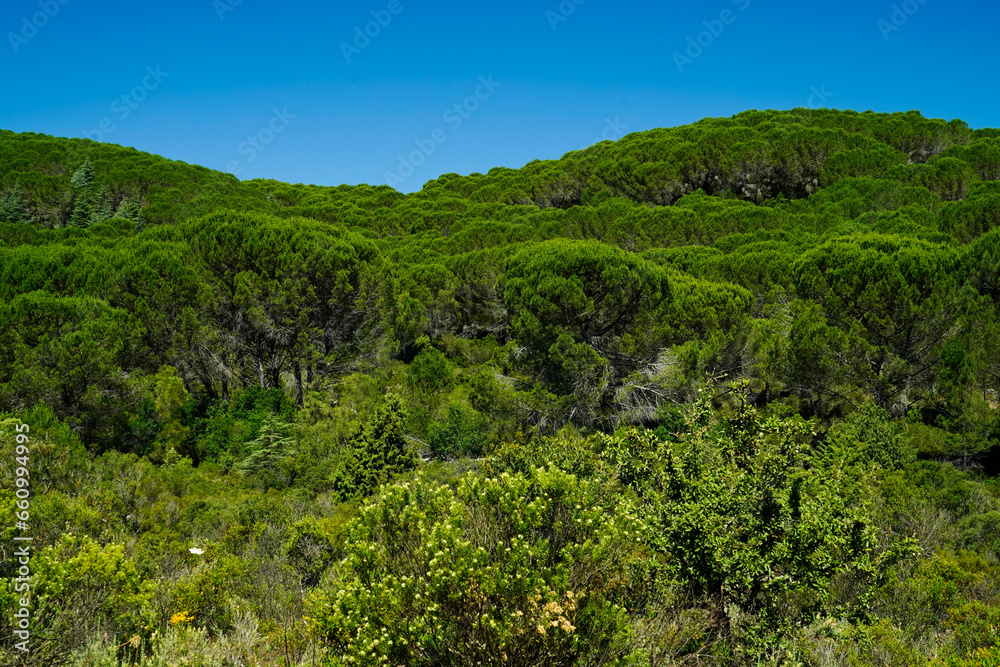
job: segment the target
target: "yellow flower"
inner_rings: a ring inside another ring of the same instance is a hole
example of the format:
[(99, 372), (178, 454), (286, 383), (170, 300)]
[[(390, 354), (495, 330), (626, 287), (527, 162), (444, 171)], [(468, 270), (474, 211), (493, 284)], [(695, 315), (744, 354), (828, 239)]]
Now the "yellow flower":
[(170, 620), (170, 624), (175, 626), (180, 625), (186, 625), (193, 621), (194, 617), (186, 611), (182, 611), (177, 613), (172, 616)]

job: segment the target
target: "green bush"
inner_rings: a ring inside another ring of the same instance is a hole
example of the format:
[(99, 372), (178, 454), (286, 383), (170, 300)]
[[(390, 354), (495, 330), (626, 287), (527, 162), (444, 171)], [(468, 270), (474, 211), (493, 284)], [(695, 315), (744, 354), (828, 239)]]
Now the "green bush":
[(432, 424), (428, 430), (427, 442), (432, 455), (439, 460), (449, 460), (459, 457), (478, 456), (483, 453), (485, 441), (488, 436), (488, 428), (486, 420), (483, 416), (452, 404), (449, 409), (447, 418), (443, 421)]
[[(54, 544), (43, 548), (31, 556), (31, 571), (32, 657), (41, 664), (47, 661), (57, 661), (70, 652), (86, 644), (93, 635), (102, 634), (113, 637), (120, 648), (118, 656), (136, 658), (148, 644), (155, 627), (156, 620), (152, 612), (152, 600), (157, 584), (144, 578), (133, 560), (126, 557), (124, 546), (119, 544), (100, 545), (90, 538), (66, 533)], [(13, 580), (7, 580), (3, 612), (4, 620), (13, 618), (13, 603), (20, 597), (15, 593)]]
[(455, 489), (431, 486), (421, 478), (390, 488), (363, 508), (347, 539), (347, 557), (336, 566), (332, 584), (310, 594), (309, 614), (338, 664), (375, 663), (430, 665), (502, 664), (511, 665), (617, 665), (627, 650), (628, 621), (620, 594), (641, 528), (627, 505), (601, 492), (599, 487), (556, 469), (535, 469), (531, 474), (464, 478)]
[(666, 557), (673, 576), (696, 595), (718, 596), (735, 624), (738, 617), (751, 644), (772, 644), (791, 628), (809, 623), (823, 612), (833, 595), (835, 578), (852, 577), (858, 589), (849, 605), (863, 615), (873, 588), (892, 564), (913, 550), (908, 540), (880, 549), (868, 520), (867, 485), (843, 474), (847, 460), (813, 462), (807, 442), (813, 426), (804, 420), (761, 416), (749, 405), (728, 420), (714, 424), (706, 396), (687, 415), (687, 431), (676, 444), (663, 443), (649, 431), (630, 429), (616, 434), (605, 453), (619, 481), (635, 489), (650, 524), (647, 543)]
[(333, 546), (329, 538), (315, 519), (307, 518), (294, 524), (291, 529), (292, 534), (285, 546), (285, 553), (290, 563), (299, 575), (302, 581), (303, 586), (311, 588), (317, 585), (320, 579), (333, 558)]
[(344, 500), (371, 495), (381, 485), (389, 481), (396, 475), (411, 469), (416, 466), (416, 456), (404, 430), (406, 414), (399, 396), (390, 394), (367, 422), (357, 427), (351, 439), (348, 456), (341, 468), (335, 473), (332, 481), (335, 492)]

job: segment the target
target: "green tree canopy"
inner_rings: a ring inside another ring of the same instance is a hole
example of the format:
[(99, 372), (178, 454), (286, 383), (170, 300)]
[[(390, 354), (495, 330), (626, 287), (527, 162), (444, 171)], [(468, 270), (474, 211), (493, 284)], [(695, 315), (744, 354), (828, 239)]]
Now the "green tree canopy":
[(662, 268), (624, 250), (591, 241), (573, 241), (559, 239), (527, 247), (512, 258), (507, 267), (505, 296), (510, 312), (512, 336), (526, 348), (527, 366), (539, 380), (562, 394), (576, 393), (592, 405), (582, 404), (581, 418), (586, 420), (596, 418), (595, 409), (607, 399), (624, 377), (655, 359), (659, 345), (651, 326), (670, 297), (670, 288), (666, 273)]

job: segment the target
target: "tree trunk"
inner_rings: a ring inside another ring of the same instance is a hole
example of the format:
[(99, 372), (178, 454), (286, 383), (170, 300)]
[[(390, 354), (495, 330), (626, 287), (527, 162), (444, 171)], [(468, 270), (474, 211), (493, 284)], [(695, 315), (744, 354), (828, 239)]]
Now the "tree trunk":
[(300, 409), (304, 404), (304, 391), (301, 367), (297, 360), (293, 365), (293, 373), (296, 386), (296, 404)]

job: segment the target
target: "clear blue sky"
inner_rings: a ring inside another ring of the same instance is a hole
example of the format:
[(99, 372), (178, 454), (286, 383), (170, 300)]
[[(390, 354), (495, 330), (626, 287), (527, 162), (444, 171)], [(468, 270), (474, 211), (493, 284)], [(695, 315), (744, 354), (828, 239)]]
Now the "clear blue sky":
[[(709, 2), (509, 1), (488, 3), (417, 0), (366, 0), (359, 2), (240, 0), (174, 0), (167, 2), (60, 0), (4, 0), (0, 9), (0, 128), (73, 137), (86, 136), (249, 177), (326, 185), (387, 182), (387, 171), (408, 176), (395, 186), (407, 193), (445, 172), (467, 173), (551, 158), (627, 132), (689, 123), (707, 116), (727, 116), (749, 108), (785, 109), (805, 105), (899, 112), (916, 109), (931, 117), (961, 118), (974, 127), (1000, 126), (996, 29), (1000, 21), (1000, 3), (937, 0), (808, 2), (785, 0), (714, 0)], [(355, 33), (379, 18), (385, 25), (371, 24), (368, 44)], [(500, 85), (483, 87), (480, 77)]]

